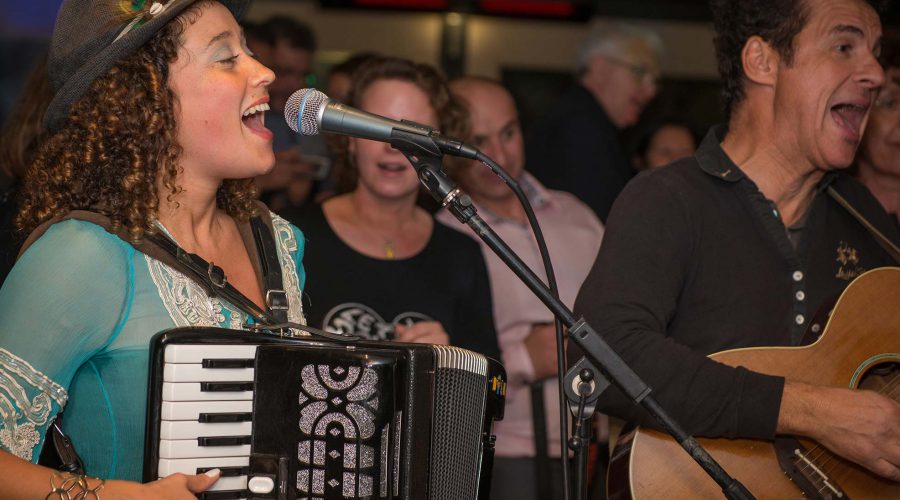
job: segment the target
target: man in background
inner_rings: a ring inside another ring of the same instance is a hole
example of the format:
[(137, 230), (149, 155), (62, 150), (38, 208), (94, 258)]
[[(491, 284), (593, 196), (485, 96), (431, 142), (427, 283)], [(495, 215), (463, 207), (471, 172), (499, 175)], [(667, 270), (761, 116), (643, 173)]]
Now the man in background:
[(274, 133), (273, 146), (276, 156), (276, 167), (269, 173), (256, 179), (264, 202), (276, 213), (302, 206), (311, 199), (317, 181), (324, 177), (330, 165), (328, 149), (322, 136), (304, 136), (292, 131), (285, 120), (284, 111), (288, 99), (295, 91), (311, 86), (307, 78), (311, 75), (316, 45), (315, 36), (308, 25), (287, 16), (274, 16), (250, 30), (251, 40), (247, 42), (262, 63), (274, 71), (276, 79), (269, 87), (270, 111), (266, 113), (266, 127)]
[(531, 130), (527, 142), (528, 170), (549, 187), (571, 192), (592, 208), (601, 220), (605, 221), (614, 200), (635, 173), (620, 140), (619, 131), (635, 124), (646, 106), (656, 94), (662, 42), (654, 32), (627, 25), (617, 25), (591, 35), (582, 45), (577, 58), (577, 85), (570, 89)]
[[(557, 385), (554, 378), (557, 374), (557, 347), (553, 315), (498, 257), (447, 211), (440, 211), (439, 220), (472, 236), (481, 244), (490, 277), (496, 330), (508, 379), (505, 417), (493, 427), (497, 437), (491, 496), (494, 500), (563, 499), (560, 453), (560, 420)], [(553, 262), (561, 298), (570, 308), (600, 245), (604, 228), (587, 206), (568, 193), (546, 189), (525, 170), (525, 149), (515, 104), (509, 92), (498, 82), (484, 78), (468, 77), (451, 82), (451, 92), (469, 107), (471, 131), (469, 142), (498, 163), (520, 184), (531, 204), (541, 227)], [(490, 170), (479, 162), (471, 161), (452, 172), (464, 190), (471, 196), (481, 216), (533, 271), (542, 277), (544, 267), (524, 211), (513, 191)], [(540, 404), (533, 416), (532, 386), (536, 383)], [(539, 455), (549, 454), (550, 470), (542, 470)], [(544, 431), (536, 433), (535, 427)]]

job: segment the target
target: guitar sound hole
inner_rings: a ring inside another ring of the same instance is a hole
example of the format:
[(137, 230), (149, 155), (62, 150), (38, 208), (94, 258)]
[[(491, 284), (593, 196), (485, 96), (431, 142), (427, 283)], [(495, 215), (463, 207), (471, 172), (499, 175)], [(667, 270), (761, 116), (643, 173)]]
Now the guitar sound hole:
[(900, 363), (892, 362), (877, 365), (868, 370), (863, 377), (859, 385), (859, 389), (871, 390), (882, 394), (897, 401), (900, 396), (900, 390), (897, 389), (900, 387)]

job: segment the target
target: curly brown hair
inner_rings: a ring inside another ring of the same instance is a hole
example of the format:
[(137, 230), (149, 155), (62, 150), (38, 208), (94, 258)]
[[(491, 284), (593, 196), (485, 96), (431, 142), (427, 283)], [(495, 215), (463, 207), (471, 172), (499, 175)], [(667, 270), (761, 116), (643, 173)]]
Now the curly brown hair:
[[(414, 84), (426, 94), (438, 118), (438, 126), (443, 135), (454, 137), (464, 137), (468, 135), (468, 124), (466, 107), (451, 94), (446, 81), (434, 67), (400, 58), (383, 56), (373, 56), (355, 70), (352, 76), (353, 83), (349, 95), (348, 105), (358, 107), (363, 95), (370, 85), (377, 81), (386, 79), (406, 81)], [(333, 136), (330, 143), (335, 153), (334, 163), (337, 193), (345, 193), (354, 190), (358, 181), (358, 171), (348, 151), (349, 141), (346, 136)], [(449, 157), (444, 160), (451, 164), (459, 159)]]
[[(183, 32), (200, 14), (200, 8), (213, 0), (196, 3), (170, 22), (137, 52), (117, 64), (103, 76), (92, 82), (90, 90), (72, 106), (65, 125), (46, 139), (27, 171), (22, 203), (16, 222), (18, 230), (26, 233), (48, 220), (75, 210), (91, 210), (110, 217), (113, 231), (124, 232), (131, 241), (138, 241), (147, 232), (155, 232), (153, 221), (157, 218), (160, 196), (158, 185), (163, 186), (168, 201), (173, 202), (182, 189), (175, 183), (181, 171), (178, 160), (182, 150), (176, 139), (177, 126), (174, 107), (177, 99), (167, 84), (170, 64), (176, 60)], [(216, 196), (220, 207), (237, 220), (246, 220), (254, 214), (255, 185), (252, 179), (224, 181)]]

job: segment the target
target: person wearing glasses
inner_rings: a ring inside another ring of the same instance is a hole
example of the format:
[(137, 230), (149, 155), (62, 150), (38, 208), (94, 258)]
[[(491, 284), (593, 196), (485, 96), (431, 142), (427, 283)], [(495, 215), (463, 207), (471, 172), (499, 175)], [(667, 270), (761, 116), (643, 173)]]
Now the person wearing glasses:
[[(273, 133), (266, 128), (264, 112), (269, 109), (269, 87), (276, 75), (252, 56), (236, 19), (248, 8), (249, 0), (171, 0), (165, 1), (63, 0), (51, 40), (47, 70), (55, 94), (42, 120), (47, 134), (26, 173), (17, 225), (24, 235), (41, 226), (46, 229), (20, 256), (0, 291), (0, 489), (1, 498), (192, 499), (218, 481), (218, 468), (202, 474), (176, 474), (142, 485), (142, 477), (150, 338), (160, 331), (178, 327), (243, 328), (254, 308), (269, 307), (259, 270), (264, 269), (249, 221), (253, 216), (270, 217), (289, 321), (304, 323), (300, 294), (306, 277), (301, 263), (305, 239), (298, 229), (258, 205), (253, 178), (274, 168)], [(139, 250), (140, 242), (161, 237), (221, 268), (235, 295), (210, 294), (182, 268)], [(43, 451), (54, 449), (50, 424), (64, 410), (62, 426), (84, 463), (83, 473), (63, 473), (38, 464)], [(79, 209), (107, 217), (109, 224), (72, 219), (53, 222)]]
[(614, 25), (605, 30), (592, 33), (583, 44), (578, 54), (576, 74), (577, 82), (530, 131), (526, 142), (528, 163), (526, 168), (548, 187), (572, 193), (592, 208), (604, 223), (615, 198), (635, 173), (619, 137), (620, 131), (637, 123), (642, 112), (656, 94), (662, 44), (655, 32), (629, 25)]
[(892, 214), (900, 224), (900, 39), (894, 38), (883, 42), (882, 57), (886, 75), (885, 83), (874, 103), (865, 134), (856, 162), (856, 176), (872, 193), (879, 201), (888, 213)]

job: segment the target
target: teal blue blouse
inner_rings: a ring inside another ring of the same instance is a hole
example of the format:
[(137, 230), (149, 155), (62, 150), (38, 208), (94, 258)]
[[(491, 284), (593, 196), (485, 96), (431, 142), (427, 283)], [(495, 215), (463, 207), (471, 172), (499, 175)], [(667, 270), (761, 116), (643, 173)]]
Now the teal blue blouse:
[[(37, 463), (47, 427), (61, 408), (65, 409), (64, 427), (85, 463), (87, 473), (93, 476), (141, 481), (143, 455), (150, 338), (157, 332), (178, 326), (210, 326), (239, 329), (246, 323), (246, 316), (230, 303), (206, 295), (200, 287), (172, 268), (135, 250), (132, 246), (90, 222), (71, 220), (55, 224), (21, 256), (0, 291), (0, 447), (24, 459)], [(302, 232), (273, 213), (273, 222), (291, 321), (304, 323), (300, 294), (306, 277), (301, 263), (304, 243)]]

